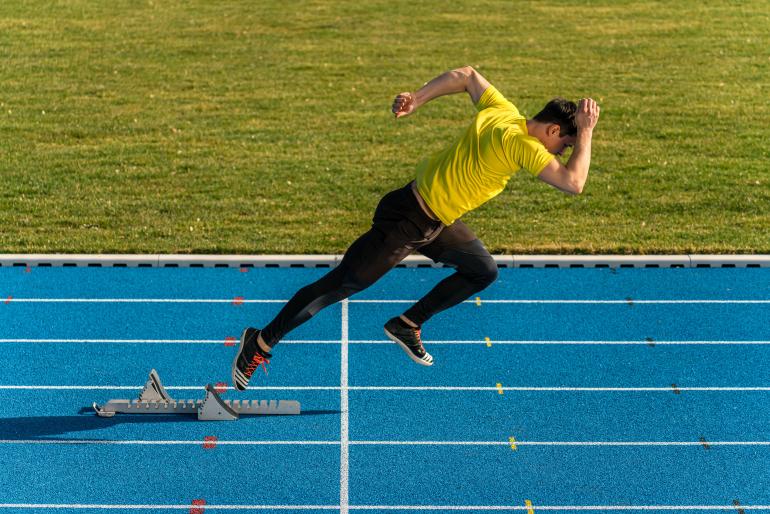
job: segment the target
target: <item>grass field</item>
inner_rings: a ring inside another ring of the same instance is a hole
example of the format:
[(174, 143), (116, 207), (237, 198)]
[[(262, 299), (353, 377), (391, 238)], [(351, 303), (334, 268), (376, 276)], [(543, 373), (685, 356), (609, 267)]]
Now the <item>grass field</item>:
[(392, 98), (454, 67), (472, 64), (526, 114), (532, 116), (551, 96), (594, 96), (602, 107), (588, 184), (582, 196), (570, 197), (521, 172), (504, 193), (464, 218), (494, 253), (770, 253), (770, 123), (770, 1), (587, 2), (580, 9), (565, 1), (363, 1), (274, 1), (4, 0), (0, 7), (0, 252), (146, 253), (341, 253), (367, 226), (382, 194), (411, 180), (416, 162), (453, 141), (475, 113), (466, 94), (438, 99), (397, 123), (389, 112)]

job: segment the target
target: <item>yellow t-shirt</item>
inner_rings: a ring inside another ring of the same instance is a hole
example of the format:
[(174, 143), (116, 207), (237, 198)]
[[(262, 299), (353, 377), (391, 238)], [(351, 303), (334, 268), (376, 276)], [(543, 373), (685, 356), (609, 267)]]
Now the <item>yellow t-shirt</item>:
[(538, 139), (528, 134), (525, 117), (494, 87), (490, 86), (484, 92), (476, 105), (479, 112), (470, 126), (455, 144), (423, 161), (417, 166), (416, 181), (417, 189), (428, 205), (444, 224), (449, 225), (466, 213), (478, 207), (503, 191), (510, 177), (522, 167), (537, 176), (554, 157)]

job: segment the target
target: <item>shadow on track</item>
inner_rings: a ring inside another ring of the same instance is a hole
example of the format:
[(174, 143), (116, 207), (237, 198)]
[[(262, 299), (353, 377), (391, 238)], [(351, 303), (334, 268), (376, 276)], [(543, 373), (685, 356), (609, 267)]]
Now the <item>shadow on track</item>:
[[(96, 415), (91, 407), (83, 407), (79, 412), (80, 416), (41, 416), (6, 418), (0, 418), (0, 439), (11, 440), (50, 440), (48, 436), (52, 436), (76, 432), (86, 432), (91, 430), (108, 428), (122, 424), (143, 423), (178, 423), (182, 422), (203, 423), (223, 423), (216, 421), (210, 422), (200, 421), (193, 415), (153, 415), (119, 414), (111, 418), (102, 418)], [(299, 416), (340, 415), (339, 410), (304, 410)], [(244, 416), (244, 418), (278, 417), (281, 415), (261, 415), (259, 416)], [(109, 439), (98, 439), (106, 441)]]

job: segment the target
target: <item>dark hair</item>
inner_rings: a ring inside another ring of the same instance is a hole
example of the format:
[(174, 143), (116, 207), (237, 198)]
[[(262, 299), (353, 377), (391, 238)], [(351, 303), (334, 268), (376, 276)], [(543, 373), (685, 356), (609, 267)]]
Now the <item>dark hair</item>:
[(575, 121), (575, 116), (577, 109), (576, 103), (563, 98), (557, 97), (548, 102), (546, 105), (533, 119), (540, 122), (557, 124), (560, 128), (560, 137), (573, 136), (577, 135), (577, 127)]

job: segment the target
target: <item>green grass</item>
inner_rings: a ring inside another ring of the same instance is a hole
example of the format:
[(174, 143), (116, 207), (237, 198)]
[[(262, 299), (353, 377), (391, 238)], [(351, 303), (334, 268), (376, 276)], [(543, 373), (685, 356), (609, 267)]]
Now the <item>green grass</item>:
[(0, 13), (0, 253), (341, 253), (367, 227), (380, 196), (412, 179), (416, 162), (454, 141), (475, 113), (466, 94), (439, 98), (397, 124), (388, 110), (393, 97), (455, 67), (472, 64), (529, 116), (553, 96), (594, 96), (603, 109), (594, 137), (592, 168), (584, 194), (570, 197), (521, 172), (501, 195), (463, 218), (495, 253), (770, 253), (770, 0), (665, 2), (593, 1), (578, 9), (567, 1), (295, 1), (3, 0)]

